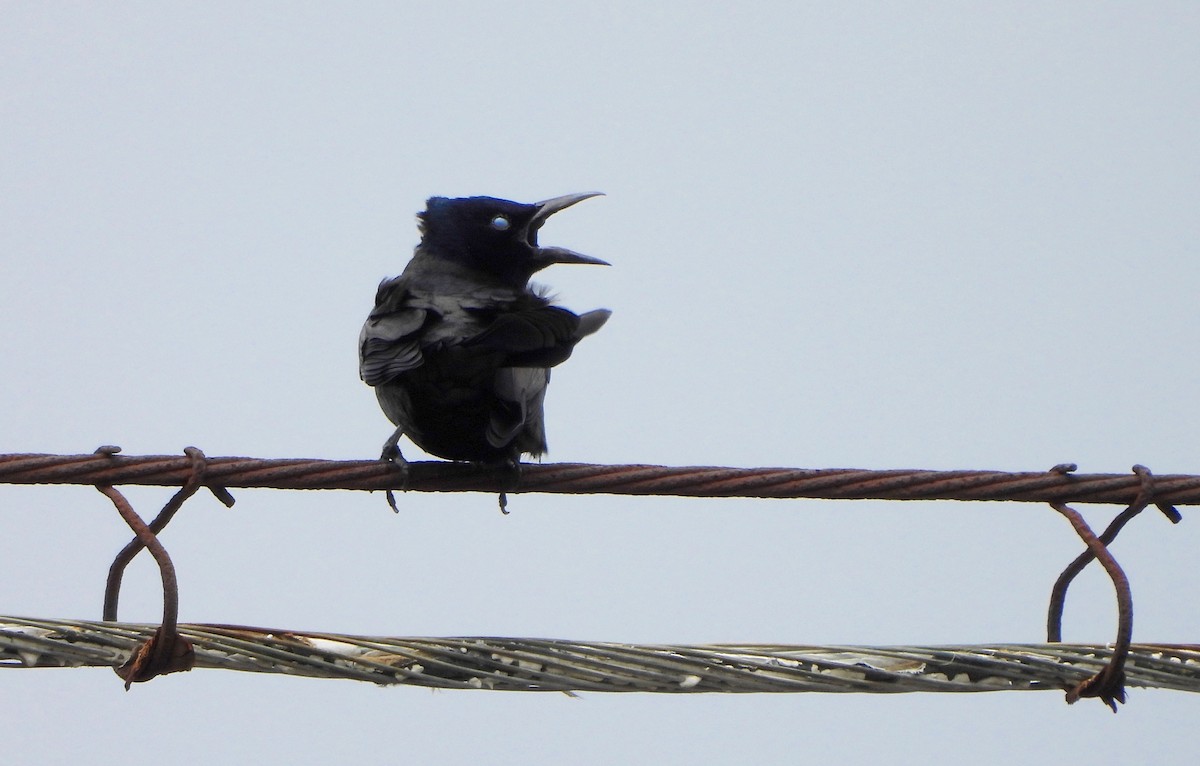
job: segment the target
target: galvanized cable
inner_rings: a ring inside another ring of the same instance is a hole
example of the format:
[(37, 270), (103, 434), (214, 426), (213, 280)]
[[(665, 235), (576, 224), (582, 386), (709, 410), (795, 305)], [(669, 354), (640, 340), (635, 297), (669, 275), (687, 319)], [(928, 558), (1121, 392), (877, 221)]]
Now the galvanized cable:
[[(1103, 645), (1037, 644), (863, 647), (859, 646), (721, 645), (651, 645), (487, 637), (443, 638), (393, 638), (213, 625), (180, 624), (179, 631), (195, 648), (195, 667), (455, 689), (580, 692), (740, 693), (761, 692), (971, 692), (1017, 690), (1063, 690), (1095, 674), (1106, 665), (1112, 651)], [(115, 667), (124, 664), (135, 650), (155, 633), (156, 625), (11, 617), (0, 617), (0, 668)], [(1200, 692), (1200, 645), (1134, 644), (1125, 667), (1129, 686)]]
[[(209, 457), (204, 471), (206, 487), (304, 489), (519, 492), (710, 497), (1005, 501), (1131, 504), (1137, 498), (1142, 482), (1136, 474), (1070, 474), (1055, 471), (1029, 472), (695, 467), (672, 467), (648, 465), (524, 464), (516, 488), (511, 470), (437, 461), (411, 463), (406, 478), (394, 465), (376, 460), (262, 459), (239, 457)], [(0, 456), (0, 483), (182, 486), (193, 469), (187, 456), (4, 454)], [(1156, 504), (1200, 504), (1200, 475), (1155, 475), (1154, 496)]]

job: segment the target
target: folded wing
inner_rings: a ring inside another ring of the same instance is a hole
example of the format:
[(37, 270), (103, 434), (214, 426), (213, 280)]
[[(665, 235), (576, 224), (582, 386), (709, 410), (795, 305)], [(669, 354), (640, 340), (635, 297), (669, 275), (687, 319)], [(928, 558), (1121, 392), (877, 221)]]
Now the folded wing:
[(389, 280), (381, 284), (377, 295), (375, 308), (364, 324), (359, 338), (360, 377), (369, 385), (376, 386), (393, 380), (402, 373), (420, 366), (423, 362), (419, 333), (430, 319), (430, 312), (426, 309), (407, 305), (409, 294), (397, 280)]

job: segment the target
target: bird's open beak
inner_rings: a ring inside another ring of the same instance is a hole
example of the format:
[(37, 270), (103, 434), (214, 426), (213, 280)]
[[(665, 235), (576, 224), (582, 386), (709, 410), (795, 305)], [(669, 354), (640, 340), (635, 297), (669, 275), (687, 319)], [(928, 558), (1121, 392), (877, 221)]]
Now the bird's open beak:
[(552, 264), (577, 264), (610, 265), (607, 261), (578, 253), (565, 248), (536, 246), (537, 231), (551, 215), (586, 199), (603, 195), (599, 192), (589, 192), (560, 196), (535, 203), (537, 210), (528, 227), (528, 241), (536, 247), (536, 259), (539, 269)]

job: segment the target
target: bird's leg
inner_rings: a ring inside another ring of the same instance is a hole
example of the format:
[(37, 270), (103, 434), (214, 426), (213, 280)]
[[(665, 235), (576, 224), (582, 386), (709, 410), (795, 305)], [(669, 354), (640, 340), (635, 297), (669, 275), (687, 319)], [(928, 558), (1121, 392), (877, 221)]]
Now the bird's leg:
[[(399, 440), (404, 432), (403, 427), (397, 427), (393, 433), (383, 445), (380, 460), (391, 463), (396, 466), (401, 475), (402, 490), (406, 492), (409, 478), (409, 463), (403, 455), (398, 445)], [(395, 499), (393, 491), (389, 488), (386, 492), (387, 502), (395, 514), (399, 512)]]
[(396, 462), (403, 466), (407, 466), (408, 462), (403, 456), (398, 445), (400, 439), (404, 434), (404, 427), (401, 426), (396, 428), (392, 434), (384, 443), (381, 454), (380, 459), (389, 462)]

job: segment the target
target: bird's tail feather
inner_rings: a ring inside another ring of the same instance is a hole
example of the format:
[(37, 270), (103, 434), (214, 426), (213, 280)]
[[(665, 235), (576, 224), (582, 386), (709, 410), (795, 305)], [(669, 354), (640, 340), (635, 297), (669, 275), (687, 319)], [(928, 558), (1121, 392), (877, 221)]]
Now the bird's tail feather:
[(595, 332), (601, 328), (607, 321), (612, 313), (609, 309), (597, 309), (585, 313), (579, 316), (579, 326), (575, 333), (575, 338), (582, 338)]

